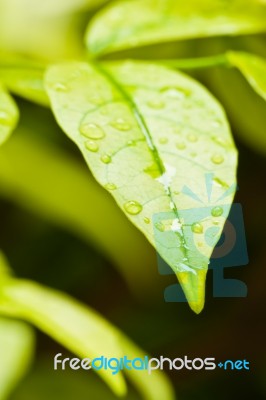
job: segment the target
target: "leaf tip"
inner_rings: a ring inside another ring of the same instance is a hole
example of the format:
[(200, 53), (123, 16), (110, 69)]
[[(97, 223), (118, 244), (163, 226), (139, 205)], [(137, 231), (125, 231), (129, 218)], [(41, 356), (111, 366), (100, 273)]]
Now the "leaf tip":
[(177, 277), (181, 285), (187, 300), (190, 307), (196, 314), (200, 314), (204, 307), (205, 301), (205, 286), (207, 271), (206, 269), (199, 269), (192, 272), (178, 272)]

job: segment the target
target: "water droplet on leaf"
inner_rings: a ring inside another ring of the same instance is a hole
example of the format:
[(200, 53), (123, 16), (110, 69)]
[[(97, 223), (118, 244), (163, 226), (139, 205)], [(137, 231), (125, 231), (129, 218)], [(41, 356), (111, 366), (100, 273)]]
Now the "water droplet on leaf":
[(163, 223), (161, 222), (157, 222), (155, 225), (156, 229), (160, 231), (160, 232), (164, 232), (165, 231), (165, 227)]
[(193, 233), (200, 234), (202, 234), (204, 229), (203, 230), (203, 225), (200, 223), (194, 223), (191, 228)]
[(193, 134), (195, 133), (192, 133), (188, 134), (187, 138), (189, 142), (194, 143), (198, 141), (198, 139), (197, 135)]
[(211, 160), (213, 163), (218, 165), (223, 163), (224, 161), (224, 157), (220, 154), (216, 154), (212, 156)]
[(218, 127), (217, 128), (222, 126), (222, 121), (220, 119), (216, 118), (216, 120), (215, 118), (212, 124), (214, 127)]
[(128, 202), (124, 204), (124, 207), (125, 211), (132, 215), (136, 215), (140, 213), (141, 212), (143, 208), (141, 204), (136, 201), (128, 201)]
[(105, 185), (105, 189), (109, 190), (110, 191), (118, 189), (117, 188), (117, 186), (116, 185), (112, 183), (109, 183)]
[(80, 133), (84, 136), (88, 138), (97, 140), (105, 137), (105, 133), (101, 127), (95, 124), (91, 123), (85, 123), (80, 126)]
[(182, 150), (186, 149), (186, 144), (182, 142), (176, 144), (177, 149)]
[(110, 125), (118, 130), (123, 131), (128, 131), (133, 127), (130, 124), (123, 119), (121, 118), (119, 118), (117, 119), (110, 124)]
[(104, 154), (103, 156), (102, 154), (101, 161), (106, 164), (112, 163), (111, 162), (112, 160), (110, 155), (106, 154)]
[(99, 149), (99, 147), (97, 143), (93, 141), (89, 140), (91, 141), (86, 141), (85, 144), (86, 149), (92, 152), (97, 152)]
[(168, 138), (164, 137), (163, 137), (159, 139), (160, 144), (167, 144), (168, 142)]
[(218, 207), (213, 208), (211, 212), (212, 216), (215, 217), (220, 217), (223, 213), (223, 208), (218, 206)]
[(53, 85), (53, 89), (58, 92), (66, 92), (68, 91), (68, 87), (65, 84), (58, 82)]

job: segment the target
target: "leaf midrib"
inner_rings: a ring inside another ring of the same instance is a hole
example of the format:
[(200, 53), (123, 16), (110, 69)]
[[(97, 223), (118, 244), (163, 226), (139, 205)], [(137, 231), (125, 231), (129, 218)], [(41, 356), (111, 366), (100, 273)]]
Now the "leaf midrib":
[[(148, 147), (152, 154), (155, 161), (159, 168), (161, 175), (167, 172), (165, 168), (164, 164), (156, 147), (153, 140), (144, 118), (142, 114), (139, 110), (135, 102), (119, 82), (115, 79), (113, 75), (107, 71), (104, 67), (95, 61), (92, 62), (92, 64), (96, 70), (104, 76), (119, 92), (123, 96), (125, 100), (129, 105), (135, 117), (139, 127), (147, 143)], [(164, 190), (169, 198), (169, 202), (174, 205), (174, 209), (172, 210), (180, 223), (180, 218), (172, 192), (171, 187), (167, 184), (167, 190)], [(183, 227), (181, 229), (183, 240), (183, 246), (184, 256), (189, 259), (187, 250), (185, 244), (185, 237)]]

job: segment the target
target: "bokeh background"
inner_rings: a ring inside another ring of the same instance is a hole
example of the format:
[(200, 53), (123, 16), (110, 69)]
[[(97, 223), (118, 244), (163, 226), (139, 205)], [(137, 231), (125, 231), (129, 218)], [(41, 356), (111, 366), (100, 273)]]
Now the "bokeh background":
[[(50, 110), (18, 98), (16, 100), (21, 111), (20, 123), (13, 136), (0, 150), (0, 245), (17, 275), (69, 293), (97, 310), (126, 333), (145, 350), (154, 356), (177, 357), (187, 355), (191, 357), (214, 357), (218, 360), (235, 359), (248, 359), (251, 364), (251, 371), (180, 371), (168, 372), (180, 400), (204, 399), (229, 400), (253, 398), (258, 400), (266, 398), (265, 337), (265, 291), (266, 187), (265, 183), (266, 163), (266, 104), (248, 85), (238, 72), (220, 67), (190, 73), (206, 85), (224, 105), (232, 127), (240, 158), (238, 176), (239, 189), (236, 199), (243, 207), (250, 262), (248, 266), (229, 268), (225, 271), (225, 277), (243, 280), (248, 285), (248, 298), (212, 298), (212, 272), (208, 273), (205, 310), (197, 317), (185, 303), (165, 303), (163, 297), (164, 288), (175, 282), (175, 276), (159, 276), (155, 251), (119, 210), (111, 197), (95, 182), (78, 151), (57, 126)], [(84, 0), (71, 1), (0, 0), (0, 50), (14, 53), (48, 63), (68, 59), (84, 57), (83, 36), (86, 25), (97, 9), (97, 4)], [(96, 375), (79, 372), (53, 372), (52, 357), (59, 352), (67, 355), (67, 351), (38, 331), (36, 356), (32, 370), (14, 392), (10, 400), (49, 400), (84, 398), (112, 400), (116, 398)], [(115, 57), (162, 58), (195, 57), (222, 53), (226, 49), (246, 50), (266, 57), (265, 35), (193, 40), (131, 51)], [(128, 399), (139, 399), (138, 395), (131, 387)]]

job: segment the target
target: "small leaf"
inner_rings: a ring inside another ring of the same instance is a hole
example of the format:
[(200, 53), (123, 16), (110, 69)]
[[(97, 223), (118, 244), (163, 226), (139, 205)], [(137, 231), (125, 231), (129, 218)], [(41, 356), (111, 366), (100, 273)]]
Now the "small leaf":
[[(60, 125), (67, 134), (79, 147), (98, 182), (110, 192), (126, 215), (144, 234), (177, 275), (192, 308), (198, 313), (203, 308), (205, 280), (209, 259), (215, 245), (219, 238), (234, 195), (237, 158), (227, 121), (223, 111), (215, 99), (200, 85), (190, 78), (182, 74), (156, 65), (128, 62), (110, 64), (104, 68), (98, 66), (74, 62), (49, 68), (46, 80), (46, 85), (55, 115)], [(224, 205), (224, 194), (230, 187), (225, 208), (221, 208), (221, 214), (214, 220), (211, 213), (213, 208)], [(204, 240), (207, 233), (208, 241)]]
[(4, 142), (5, 142), (12, 132), (16, 125), (18, 120), (19, 113), (16, 105), (12, 98), (0, 84), (0, 145)]
[(29, 326), (22, 322), (15, 321), (4, 318), (0, 318), (0, 400), (7, 400), (12, 391), (27, 372), (32, 360), (34, 348), (34, 332)]
[(266, 30), (266, 9), (265, 4), (260, 3), (256, 0), (232, 0), (228, 1), (212, 0), (190, 0), (186, 1), (180, 0), (123, 0), (112, 3), (96, 16), (89, 25), (86, 36), (87, 47), (92, 54), (98, 55), (145, 45), (171, 41), (222, 35), (234, 35), (263, 32)]
[(244, 76), (255, 91), (266, 101), (266, 60), (261, 57), (255, 55), (250, 53), (243, 52), (229, 51), (227, 53), (227, 57), (231, 65), (239, 69)]

